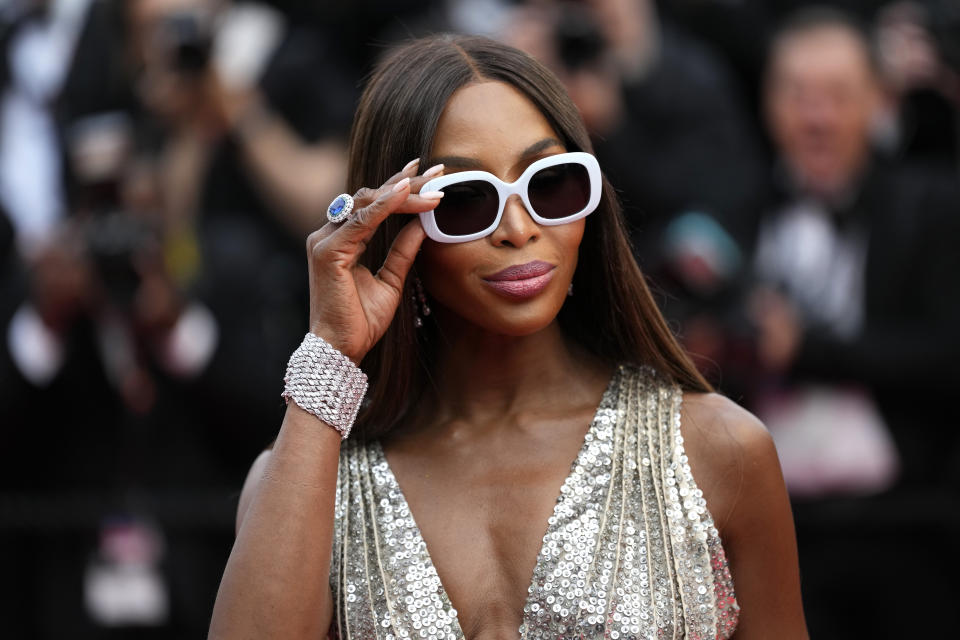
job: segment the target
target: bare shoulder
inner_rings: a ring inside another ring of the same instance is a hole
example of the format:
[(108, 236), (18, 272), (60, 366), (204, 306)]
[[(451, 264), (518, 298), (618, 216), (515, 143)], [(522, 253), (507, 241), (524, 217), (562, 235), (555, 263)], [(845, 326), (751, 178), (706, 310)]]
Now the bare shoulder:
[(253, 496), (259, 487), (270, 458), (272, 454), (271, 450), (267, 449), (259, 454), (252, 464), (244, 482), (239, 501), (236, 520), (236, 530), (239, 531), (240, 527)]
[(753, 414), (730, 399), (718, 393), (708, 393), (686, 392), (683, 397), (681, 416), (681, 428), (685, 441), (691, 439), (696, 443), (702, 443), (710, 446), (714, 454), (723, 453), (730, 449), (729, 453), (763, 450), (772, 444), (772, 439), (764, 424)]
[(688, 392), (684, 394), (681, 414), (681, 432), (684, 438), (685, 449), (697, 484), (703, 491), (709, 508), (719, 529), (723, 531), (745, 489), (763, 481), (765, 477), (773, 475), (781, 482), (779, 463), (773, 441), (767, 429), (757, 417), (731, 400), (717, 393), (700, 393)]
[(686, 393), (684, 397), (681, 419), (681, 429), (691, 469), (721, 536), (736, 588), (737, 600), (742, 608), (736, 638), (807, 638), (801, 602), (796, 543), (790, 504), (773, 441), (765, 426), (752, 414), (719, 394)]

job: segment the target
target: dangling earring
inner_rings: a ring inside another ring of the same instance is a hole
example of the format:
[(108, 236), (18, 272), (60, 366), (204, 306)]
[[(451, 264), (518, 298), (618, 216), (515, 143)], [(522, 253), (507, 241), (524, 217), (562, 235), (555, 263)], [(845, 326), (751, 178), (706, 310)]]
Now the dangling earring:
[(571, 282), (568, 288), (567, 295), (568, 297), (572, 297), (574, 294), (574, 290), (573, 283)]
[(431, 315), (431, 310), (427, 302), (426, 296), (421, 281), (418, 276), (414, 276), (414, 285), (415, 291), (412, 297), (414, 304), (415, 313), (414, 318), (414, 324), (417, 329), (422, 328), (424, 323), (422, 318)]

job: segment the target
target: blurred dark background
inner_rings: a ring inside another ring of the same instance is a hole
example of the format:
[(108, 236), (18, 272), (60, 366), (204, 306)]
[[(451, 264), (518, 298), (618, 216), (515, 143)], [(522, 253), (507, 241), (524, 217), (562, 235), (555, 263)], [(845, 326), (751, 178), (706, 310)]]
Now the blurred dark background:
[(960, 443), (957, 414), (960, 310), (960, 5), (951, 0), (904, 2), (853, 0), (816, 5), (791, 0), (582, 0), (578, 2), (483, 0), (229, 2), (225, 0), (6, 0), (0, 4), (0, 430), (0, 618), (3, 638), (202, 638), (232, 540), (238, 491), (251, 461), (274, 437), (285, 408), (280, 396), (285, 361), (305, 332), (308, 302), (302, 243), (345, 182), (346, 137), (364, 74), (391, 43), (440, 30), (490, 35), (527, 50), (556, 71), (573, 95), (594, 137), (597, 155), (623, 201), (636, 251), (671, 324), (717, 388), (759, 415), (774, 433), (795, 507), (807, 619), (815, 638), (906, 638), (948, 634), (960, 566), (952, 547), (960, 535)]

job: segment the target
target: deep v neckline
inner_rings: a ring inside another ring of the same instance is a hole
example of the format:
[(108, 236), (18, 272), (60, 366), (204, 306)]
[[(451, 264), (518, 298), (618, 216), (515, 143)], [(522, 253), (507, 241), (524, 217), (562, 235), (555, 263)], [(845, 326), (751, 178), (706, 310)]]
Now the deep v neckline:
[[(609, 429), (612, 420), (608, 410), (614, 405), (613, 396), (624, 367), (616, 367), (605, 388), (568, 473), (559, 487), (551, 515), (547, 520), (544, 536), (541, 541), (528, 590), (528, 594), (522, 614), (522, 629), (527, 625), (531, 599), (537, 587), (538, 574), (542, 573), (541, 568), (546, 559), (546, 543), (556, 531), (558, 515), (571, 499), (574, 492), (570, 487), (576, 471), (586, 465), (595, 466), (598, 461), (593, 445), (609, 435), (597, 432)], [(383, 469), (388, 489), (395, 493), (398, 506), (395, 517), (404, 518), (404, 538), (410, 542), (404, 545), (409, 553), (417, 549), (421, 550), (422, 571), (414, 577), (420, 582), (429, 581), (437, 588), (431, 591), (437, 600), (432, 605), (444, 609), (452, 619), (459, 638), (465, 638), (458, 615), (440, 578), (404, 492), (394, 474), (379, 440), (371, 442), (370, 451), (373, 457), (373, 463)], [(403, 592), (403, 581), (410, 576), (397, 576), (399, 593)]]

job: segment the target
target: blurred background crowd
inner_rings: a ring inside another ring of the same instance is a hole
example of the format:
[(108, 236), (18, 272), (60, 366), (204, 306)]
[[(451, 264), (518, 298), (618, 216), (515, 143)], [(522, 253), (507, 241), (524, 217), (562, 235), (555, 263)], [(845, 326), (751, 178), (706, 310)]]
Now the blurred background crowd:
[(960, 2), (848, 0), (815, 6), (799, 0), (396, 0), (231, 2), (227, 0), (1, 0), (0, 5), (0, 475), (0, 635), (6, 638), (201, 638), (231, 544), (238, 491), (252, 458), (276, 435), (284, 407), (280, 394), (285, 361), (305, 332), (308, 300), (302, 243), (345, 182), (346, 138), (363, 77), (391, 42), (442, 30), (489, 35), (523, 48), (552, 68), (564, 81), (589, 126), (601, 165), (620, 193), (637, 255), (673, 327), (716, 387), (765, 419), (778, 444), (797, 522), (806, 613), (815, 638), (899, 638), (949, 634), (960, 566), (952, 545), (960, 538), (960, 426), (950, 399), (960, 380)]

